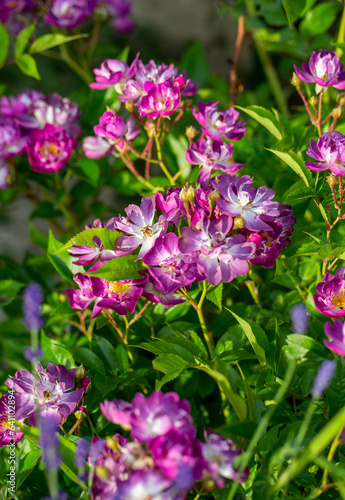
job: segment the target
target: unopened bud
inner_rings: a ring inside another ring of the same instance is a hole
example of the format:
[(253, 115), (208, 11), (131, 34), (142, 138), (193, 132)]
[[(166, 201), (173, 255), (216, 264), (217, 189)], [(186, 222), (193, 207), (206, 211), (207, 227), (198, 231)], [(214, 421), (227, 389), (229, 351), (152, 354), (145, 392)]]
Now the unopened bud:
[(133, 112), (134, 106), (132, 101), (126, 101), (125, 104), (125, 108), (131, 113)]
[(182, 188), (179, 194), (179, 196), (180, 200), (184, 203), (187, 203), (188, 201), (187, 191), (186, 188)]
[(326, 181), (332, 189), (333, 188), (338, 184), (337, 178), (332, 174), (329, 174), (331, 175), (327, 176)]
[(292, 76), (291, 83), (293, 86), (298, 87), (300, 86), (302, 82), (301, 83), (301, 79), (297, 76), (295, 72), (294, 72)]
[(147, 133), (149, 138), (153, 139), (155, 137), (156, 131), (156, 126), (154, 122), (151, 121), (147, 123), (145, 129), (146, 127)]
[(117, 142), (116, 141), (115, 148), (118, 152), (123, 153), (127, 152), (128, 148), (128, 145), (126, 140), (121, 140)]
[(312, 96), (309, 100), (309, 102), (312, 107), (316, 107), (318, 104), (318, 98), (316, 96)]
[(95, 468), (95, 472), (98, 477), (101, 478), (107, 478), (108, 476), (108, 472), (106, 467), (100, 466), (96, 466)]
[(87, 415), (87, 412), (85, 408), (85, 407), (80, 406), (82, 407), (78, 407), (74, 414), (76, 418), (76, 419), (81, 421), (85, 419)]
[(190, 126), (186, 128), (186, 135), (189, 141), (191, 141), (196, 137), (197, 133), (196, 127)]
[(243, 218), (241, 215), (234, 218), (233, 223), (232, 230), (234, 230), (241, 229), (245, 227), (245, 223)]
[(341, 94), (340, 96), (339, 94), (337, 101), (339, 106), (344, 106), (345, 104), (345, 94)]
[(82, 364), (75, 369), (75, 375), (76, 379), (80, 380), (84, 378), (85, 374), (85, 370)]
[(208, 198), (210, 203), (211, 207), (215, 207), (217, 202), (217, 200), (220, 196), (220, 193), (216, 190), (215, 190), (211, 192)]
[(343, 114), (343, 110), (340, 106), (338, 107), (333, 109), (332, 114), (332, 115), (335, 119), (339, 119)]
[(186, 195), (189, 202), (193, 202), (195, 198), (196, 194), (196, 192), (195, 187), (191, 185), (191, 186), (188, 187)]

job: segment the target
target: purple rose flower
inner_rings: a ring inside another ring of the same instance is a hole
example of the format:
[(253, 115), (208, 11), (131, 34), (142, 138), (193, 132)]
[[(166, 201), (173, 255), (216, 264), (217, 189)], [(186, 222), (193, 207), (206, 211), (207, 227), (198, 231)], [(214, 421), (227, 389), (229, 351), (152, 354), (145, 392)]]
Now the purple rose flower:
[(88, 0), (86, 3), (85, 0), (53, 0), (50, 7), (50, 11), (45, 16), (45, 21), (49, 24), (62, 28), (71, 29), (82, 23), (84, 20), (92, 14), (96, 6), (96, 0)]
[(181, 187), (175, 187), (170, 189), (164, 194), (157, 192), (154, 197), (157, 209), (162, 213), (166, 214), (166, 218), (167, 222), (174, 224), (180, 224), (180, 219), (186, 215), (186, 210), (180, 197)]
[[(313, 389), (312, 387), (311, 393), (313, 398), (320, 399), (327, 388), (330, 384), (335, 374), (336, 368), (334, 361), (329, 360), (325, 360), (321, 365), (318, 370), (317, 374), (314, 380)], [(339, 321), (341, 320), (336, 320)]]
[(78, 259), (72, 263), (78, 265), (85, 266), (93, 264), (102, 254), (103, 248), (103, 244), (99, 237), (95, 236), (94, 235), (93, 240), (94, 246), (73, 245), (68, 251), (71, 256)]
[(190, 413), (190, 403), (186, 400), (181, 401), (177, 393), (171, 392), (164, 394), (160, 391), (154, 391), (147, 399), (141, 393), (137, 393), (134, 398), (130, 407), (125, 404), (120, 407), (118, 401), (109, 402), (108, 400), (100, 404), (101, 411), (107, 419), (116, 424), (122, 425), (131, 430), (132, 437), (142, 443), (150, 443), (155, 437), (163, 435), (173, 429), (177, 430), (181, 434), (188, 433), (195, 437), (195, 429), (192, 424), (192, 419)]
[(30, 135), (30, 140), (27, 145), (27, 152), (30, 164), (31, 164), (34, 171), (43, 173), (52, 174), (62, 169), (70, 158), (73, 151), (77, 146), (77, 140), (66, 133), (63, 127), (56, 127), (50, 124), (46, 124), (44, 128), (32, 131)]
[(279, 203), (272, 201), (275, 191), (267, 189), (266, 185), (256, 189), (252, 187), (253, 180), (248, 176), (243, 176), (238, 178), (224, 174), (218, 177), (218, 182), (213, 184), (215, 188), (223, 197), (218, 199), (217, 204), (221, 212), (226, 213), (233, 217), (242, 217), (246, 228), (252, 231), (273, 230), (266, 221), (272, 221), (280, 215), (279, 210)]
[(8, 165), (0, 156), (0, 189), (7, 189), (8, 186), (11, 178), (10, 175), (10, 170)]
[[(9, 393), (3, 395), (0, 399), (0, 448), (9, 445), (10, 443), (14, 444), (20, 441), (23, 436), (23, 432), (16, 425), (16, 421), (20, 420), (16, 416), (16, 411), (18, 407), (17, 395)], [(22, 418), (19, 422), (23, 423)]]
[(150, 301), (154, 303), (160, 303), (167, 307), (170, 307), (175, 305), (180, 304), (186, 301), (180, 297), (175, 296), (172, 294), (164, 294), (157, 290), (156, 285), (161, 288), (157, 282), (150, 276), (148, 281), (144, 284), (143, 291), (143, 297), (146, 297)]
[(84, 152), (85, 156), (91, 159), (99, 159), (110, 155), (114, 149), (115, 146), (111, 144), (106, 140), (99, 136), (89, 136), (84, 139), (82, 147)]
[(239, 234), (229, 237), (227, 235), (232, 226), (232, 218), (225, 215), (221, 215), (220, 219), (211, 221), (205, 213), (200, 222), (200, 230), (187, 227), (181, 228), (181, 239), (179, 243), (180, 251), (185, 254), (196, 252), (196, 261), (199, 272), (204, 274), (212, 285), (217, 285), (221, 282), (231, 282), (235, 277), (245, 275), (249, 269), (248, 261), (253, 255), (256, 248), (254, 244), (246, 241), (244, 236)]
[(126, 125), (122, 119), (116, 115), (111, 111), (107, 111), (100, 117), (99, 124), (94, 127), (94, 131), (97, 136), (104, 137), (111, 141), (117, 141), (121, 139), (124, 135), (126, 131)]
[(102, 8), (102, 14), (112, 19), (112, 25), (115, 30), (120, 33), (127, 33), (133, 30), (135, 25), (131, 19), (130, 20), (132, 6), (131, 2), (127, 0), (98, 0), (98, 4), (96, 9), (96, 13), (100, 13)]
[(0, 156), (4, 158), (12, 157), (21, 153), (25, 150), (26, 144), (28, 139), (27, 136), (22, 136), (19, 126), (16, 123), (13, 118), (3, 117), (0, 116)]
[(249, 472), (248, 468), (240, 477), (234, 466), (234, 461), (243, 451), (235, 445), (230, 439), (227, 439), (220, 435), (215, 433), (208, 433), (206, 437), (206, 443), (201, 445), (203, 455), (209, 464), (208, 471), (213, 479), (219, 487), (223, 487), (224, 485), (223, 477), (235, 481), (243, 482), (248, 478)]
[(326, 316), (337, 317), (345, 316), (345, 267), (341, 267), (336, 272), (334, 276), (327, 272), (324, 277), (322, 282), (318, 283), (316, 287), (317, 294), (314, 297), (315, 306), (318, 311)]
[(74, 386), (75, 369), (68, 370), (62, 365), (55, 365), (50, 362), (45, 370), (39, 361), (36, 364), (36, 377), (25, 370), (20, 370), (15, 373), (15, 376), (6, 380), (5, 384), (16, 392), (16, 420), (22, 420), (29, 418), (30, 425), (36, 425), (35, 420), (35, 412), (36, 408), (40, 412), (41, 418), (48, 417), (54, 420), (58, 425), (73, 412), (84, 391), (80, 389), (70, 391)]
[(345, 89), (345, 73), (343, 70), (343, 66), (335, 52), (329, 52), (325, 50), (321, 50), (312, 53), (309, 63), (303, 63), (302, 70), (294, 65), (294, 68), (297, 75), (302, 81), (310, 83), (316, 83), (316, 92), (319, 93), (324, 88), (332, 86), (338, 89)]
[(325, 324), (324, 328), (326, 335), (333, 341), (324, 341), (325, 346), (329, 349), (338, 354), (345, 357), (345, 325), (340, 319), (335, 319), (333, 324), (329, 322)]
[(318, 138), (317, 143), (312, 139), (311, 140), (310, 145), (306, 153), (309, 156), (317, 160), (317, 162), (305, 162), (306, 166), (311, 170), (317, 171), (330, 170), (335, 175), (345, 176), (345, 136), (339, 132), (331, 132), (329, 133), (325, 133), (320, 137)]
[(29, 110), (23, 114), (19, 114), (16, 116), (16, 120), (22, 127), (31, 129), (42, 128), (47, 124), (55, 125), (57, 127), (62, 126), (68, 134), (76, 137), (80, 135), (81, 131), (81, 127), (76, 123), (80, 117), (80, 110), (76, 102), (72, 102), (67, 98), (62, 98), (59, 94), (55, 93), (46, 97), (36, 98), (32, 103)]
[(185, 261), (184, 256), (180, 251), (178, 246), (179, 238), (173, 233), (169, 233), (164, 236), (157, 238), (153, 248), (143, 257), (143, 262), (149, 266), (149, 273), (154, 279), (156, 289), (165, 295), (170, 294), (181, 288), (190, 285), (194, 280), (202, 281), (206, 279), (197, 272), (196, 265)]
[(129, 68), (125, 61), (121, 61), (114, 59), (108, 59), (104, 61), (101, 65), (100, 69), (94, 69), (93, 71), (96, 76), (96, 82), (90, 84), (90, 87), (94, 89), (98, 89), (102, 90), (110, 87), (114, 85), (117, 92), (121, 94), (123, 89), (125, 86), (127, 81), (135, 76), (136, 68), (139, 56), (139, 52)]
[(206, 103), (206, 104), (200, 101), (198, 103), (198, 112), (192, 107), (192, 111), (195, 118), (200, 124), (202, 126), (202, 130), (205, 135), (219, 142), (223, 142), (223, 138), (230, 140), (240, 140), (246, 133), (245, 127), (245, 122), (237, 121), (240, 114), (233, 107), (222, 112), (218, 111), (218, 105), (220, 101), (214, 103), (213, 101)]
[(120, 216), (114, 220), (115, 229), (125, 234), (117, 239), (115, 243), (115, 251), (118, 256), (126, 255), (132, 252), (141, 245), (140, 251), (136, 260), (142, 259), (147, 252), (152, 248), (157, 238), (165, 233), (167, 228), (167, 223), (164, 216), (160, 216), (157, 223), (153, 223), (155, 212), (155, 199), (147, 197), (142, 198), (140, 208), (135, 205), (129, 205), (125, 210), (127, 217)]
[(232, 173), (238, 171), (244, 164), (230, 163), (233, 155), (233, 148), (232, 144), (225, 144), (208, 139), (200, 138), (197, 142), (192, 144), (190, 148), (187, 149), (186, 156), (186, 160), (191, 164), (202, 165), (202, 168), (199, 173), (198, 177), (198, 181), (202, 189), (207, 189), (211, 173), (218, 169), (223, 171)]
[(109, 281), (94, 277), (89, 277), (77, 272), (74, 276), (74, 280), (79, 286), (80, 290), (68, 289), (66, 293), (68, 299), (71, 307), (75, 309), (84, 310), (88, 307), (91, 302), (94, 302), (93, 312), (91, 317), (93, 318), (98, 316), (103, 308), (113, 310), (121, 315), (134, 312), (137, 301), (143, 292), (142, 285), (146, 282), (148, 278), (146, 273), (140, 278), (130, 280), (114, 281)]
[(27, 90), (15, 96), (2, 96), (0, 99), (0, 113), (5, 116), (13, 118), (17, 118), (18, 115), (31, 114), (34, 102), (44, 99), (44, 95), (40, 92), (33, 90)]
[(169, 487), (171, 483), (159, 470), (136, 470), (131, 473), (130, 477), (126, 480), (118, 482), (118, 489), (112, 499), (113, 500), (144, 500), (148, 499), (157, 500), (182, 500), (182, 497), (177, 497), (172, 493), (166, 491)]
[(23, 294), (23, 303), (24, 323), (28, 330), (38, 330), (42, 328), (45, 322), (42, 319), (42, 304), (44, 299), (41, 286), (37, 283), (30, 283), (26, 288)]
[(179, 87), (171, 85), (169, 82), (158, 83), (158, 84), (151, 82), (145, 82), (144, 87), (145, 95), (138, 101), (138, 110), (140, 114), (151, 117), (164, 116), (169, 116), (174, 113), (177, 109), (181, 109), (180, 107), (181, 97)]

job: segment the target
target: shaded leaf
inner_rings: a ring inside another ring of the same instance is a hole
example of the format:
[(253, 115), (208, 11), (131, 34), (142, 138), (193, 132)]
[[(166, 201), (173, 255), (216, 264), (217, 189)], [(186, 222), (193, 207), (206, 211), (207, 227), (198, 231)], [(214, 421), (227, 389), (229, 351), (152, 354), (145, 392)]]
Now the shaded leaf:
[(16, 59), (16, 63), (20, 69), (23, 73), (38, 80), (40, 80), (40, 76), (37, 67), (36, 62), (33, 57), (27, 54), (22, 54)]
[(279, 140), (283, 139), (282, 138), (282, 134), (278, 127), (279, 127), (279, 122), (275, 117), (272, 112), (267, 109), (260, 106), (254, 105), (256, 106), (250, 106), (246, 107), (236, 106), (236, 108), (252, 117), (262, 125), (272, 134)]
[(288, 152), (284, 152), (272, 149), (268, 149), (268, 151), (272, 152), (294, 170), (297, 175), (303, 180), (306, 186), (310, 187), (312, 183), (312, 180), (310, 172), (305, 165), (304, 161), (295, 154)]
[(121, 234), (106, 228), (92, 228), (83, 231), (79, 233), (73, 237), (66, 243), (59, 248), (56, 252), (58, 254), (67, 250), (74, 245), (77, 245), (94, 247), (96, 246), (93, 241), (94, 235), (100, 238), (103, 244), (103, 248), (108, 249), (114, 250), (115, 241)]
[(9, 41), (9, 36), (4, 25), (0, 22), (0, 68), (1, 68), (6, 60), (10, 39)]
[(118, 257), (109, 261), (105, 262), (99, 269), (89, 273), (88, 272), (89, 276), (93, 276), (101, 278), (110, 281), (117, 281), (134, 279), (142, 277), (139, 273), (139, 271), (143, 271), (143, 268), (141, 262), (135, 262), (136, 256), (134, 255), (125, 255), (127, 256)]
[(35, 40), (30, 47), (29, 52), (30, 54), (42, 52), (49, 49), (76, 39), (88, 37), (88, 34), (81, 34), (70, 36), (66, 36), (57, 32), (56, 34), (47, 34), (40, 37)]

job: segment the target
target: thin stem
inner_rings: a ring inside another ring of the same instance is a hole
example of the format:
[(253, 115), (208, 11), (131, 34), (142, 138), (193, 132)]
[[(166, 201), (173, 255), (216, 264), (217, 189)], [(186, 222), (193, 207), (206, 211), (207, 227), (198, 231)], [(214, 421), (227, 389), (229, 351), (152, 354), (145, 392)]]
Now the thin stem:
[[(276, 404), (272, 404), (260, 421), (258, 426), (252, 437), (247, 450), (244, 454), (238, 471), (239, 478), (248, 465), (252, 457), (258, 443), (265, 433), (272, 417), (276, 409), (282, 400), (289, 387), (295, 372), (296, 366), (296, 360), (291, 360), (287, 368), (286, 374), (278, 391), (274, 399)], [(227, 500), (233, 500), (237, 491), (239, 483), (234, 482), (231, 489)]]
[(237, 72), (237, 69), (244, 41), (246, 35), (245, 24), (245, 16), (240, 16), (238, 20), (237, 27), (237, 34), (234, 53), (233, 59), (229, 74), (230, 86), (230, 105), (234, 107), (238, 93)]
[(214, 343), (212, 335), (207, 329), (202, 309), (203, 303), (205, 299), (207, 291), (207, 283), (205, 280), (203, 283), (203, 291), (197, 306), (197, 313), (202, 331), (203, 335), (209, 351), (211, 359), (214, 355)]
[(173, 181), (176, 181), (178, 178), (190, 164), (187, 162), (173, 177)]
[(155, 136), (155, 142), (157, 150), (157, 155), (159, 160), (159, 164), (162, 170), (172, 186), (175, 186), (175, 184), (174, 180), (164, 163), (162, 157), (161, 145), (160, 144), (159, 137), (156, 133)]
[(314, 403), (314, 401), (311, 401), (308, 407), (303, 420), (296, 438), (295, 444), (296, 448), (299, 448), (303, 441), (308, 429), (313, 415), (317, 407)]
[(156, 190), (155, 186), (154, 186), (141, 176), (135, 168), (131, 160), (130, 159), (125, 157), (124, 154), (120, 154), (120, 156), (122, 160), (128, 168), (135, 176), (138, 180), (138, 181), (142, 183), (151, 190), (155, 191)]
[[(340, 443), (339, 437), (341, 433), (339, 433), (334, 439), (331, 445), (327, 458), (330, 463), (332, 461), (338, 446)], [(329, 473), (328, 469), (325, 469), (323, 475), (321, 483), (321, 487), (325, 487), (327, 483), (328, 477), (328, 473)]]
[(321, 129), (322, 108), (322, 104), (323, 92), (320, 92), (319, 97), (318, 115), (318, 118), (316, 126), (317, 126), (318, 132), (319, 134), (319, 138), (322, 134)]
[[(337, 42), (340, 43), (344, 42), (345, 38), (345, 10), (343, 5), (343, 10), (341, 19), (338, 33)], [(339, 47), (337, 47), (336, 50), (336, 55), (340, 58), (343, 54), (343, 50)]]
[(305, 96), (300, 86), (298, 87), (296, 87), (299, 94), (307, 111), (310, 118), (311, 123), (314, 125), (316, 125), (316, 119), (313, 115)]

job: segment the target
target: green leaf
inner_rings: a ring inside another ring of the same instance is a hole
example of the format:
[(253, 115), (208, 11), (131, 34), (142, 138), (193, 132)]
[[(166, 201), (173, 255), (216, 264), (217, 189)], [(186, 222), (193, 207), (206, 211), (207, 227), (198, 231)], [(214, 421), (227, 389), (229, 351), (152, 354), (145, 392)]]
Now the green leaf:
[(81, 34), (70, 36), (66, 36), (62, 34), (59, 33), (55, 34), (47, 34), (40, 37), (35, 40), (30, 47), (29, 52), (30, 54), (42, 52), (49, 49), (76, 39), (88, 37), (88, 34)]
[[(298, 200), (302, 200), (313, 196), (314, 192), (313, 188), (309, 187), (305, 187), (303, 181), (298, 181), (298, 182), (294, 184), (291, 188), (287, 190), (284, 194), (282, 202), (286, 203)], [(300, 185), (302, 184), (303, 186)]]
[(177, 343), (175, 343), (176, 338), (169, 336), (162, 340), (146, 342), (141, 343), (138, 347), (158, 355), (165, 354), (174, 354), (174, 356), (178, 356), (190, 366), (196, 363), (195, 357), (189, 348), (191, 343), (199, 354), (199, 348), (194, 344), (190, 342), (185, 345), (180, 345)]
[(20, 69), (23, 73), (38, 80), (40, 80), (40, 76), (38, 72), (37, 66), (35, 61), (34, 58), (27, 54), (22, 54), (21, 56), (16, 59), (16, 63)]
[(119, 364), (116, 359), (116, 352), (114, 346), (107, 340), (97, 335), (93, 334), (91, 344), (91, 348), (94, 353), (113, 371), (117, 371), (119, 367)]
[(18, 35), (16, 41), (14, 50), (14, 54), (16, 59), (20, 57), (23, 53), (30, 39), (31, 35), (35, 29), (35, 23), (32, 23), (23, 29)]
[(10, 41), (9, 38), (8, 34), (4, 26), (0, 21), (0, 69), (4, 64), (6, 60), (8, 50)]
[(255, 105), (246, 107), (236, 106), (236, 108), (252, 117), (262, 125), (272, 134), (279, 140), (283, 139), (282, 138), (282, 134), (278, 127), (279, 127), (279, 122), (275, 117), (272, 112), (260, 106)]
[(246, 321), (230, 310), (226, 308), (235, 318), (241, 326), (249, 341), (262, 367), (266, 365), (266, 356), (264, 348), (259, 344), (258, 339), (259, 338), (262, 344), (265, 345), (267, 351), (269, 348), (267, 338), (264, 332), (259, 325), (251, 321)]
[(165, 375), (161, 381), (157, 382), (156, 388), (160, 388), (167, 382), (172, 380), (178, 376), (184, 369), (190, 366), (189, 362), (184, 360), (179, 356), (175, 354), (162, 354), (153, 360), (153, 367), (157, 370), (163, 372)]
[(84, 347), (69, 347), (65, 349), (67, 349), (73, 356), (75, 360), (91, 369), (96, 371), (105, 376), (105, 369), (103, 364), (99, 357), (95, 354), (89, 349)]
[(0, 305), (5, 305), (10, 303), (16, 297), (19, 292), (24, 286), (24, 284), (10, 279), (6, 280), (1, 280), (0, 283)]
[(212, 289), (208, 291), (206, 295), (207, 299), (211, 301), (213, 303), (221, 310), (222, 310), (222, 297), (223, 289), (223, 285), (222, 281), (219, 285), (212, 287)]
[(317, 5), (311, 10), (307, 12), (305, 17), (300, 24), (300, 28), (302, 32), (306, 32), (312, 35), (318, 35), (326, 32), (333, 24), (337, 18), (338, 13), (340, 8), (340, 3), (327, 1)]
[(127, 256), (118, 257), (109, 261), (105, 262), (102, 267), (95, 271), (89, 273), (89, 276), (99, 277), (106, 280), (111, 281), (117, 281), (135, 279), (141, 277), (138, 271), (143, 270), (141, 262), (135, 262), (136, 256), (134, 255), (125, 255)]
[(287, 16), (289, 23), (291, 27), (293, 23), (297, 18), (299, 18), (303, 11), (306, 4), (306, 0), (283, 0), (283, 6)]
[(48, 237), (37, 229), (32, 222), (29, 222), (30, 237), (31, 241), (37, 245), (45, 250), (47, 248), (48, 244)]
[(327, 358), (327, 349), (321, 344), (317, 341), (311, 337), (305, 335), (295, 334), (289, 334), (286, 339), (287, 341), (287, 345), (283, 346), (282, 350), (288, 354), (289, 359), (297, 359), (304, 360), (309, 352), (313, 353), (319, 357), (323, 358)]
[(75, 285), (75, 283), (73, 279), (73, 275), (79, 272), (83, 272), (82, 266), (75, 266), (72, 262), (73, 258), (67, 254), (60, 256), (56, 255), (57, 251), (64, 245), (55, 239), (53, 234), (51, 230), (49, 230), (48, 246), (47, 255), (50, 261), (54, 267), (63, 278), (67, 280), (70, 284)]
[(90, 183), (96, 187), (97, 187), (99, 178), (100, 171), (99, 166), (97, 161), (87, 158), (81, 158), (76, 164), (76, 166), (80, 168), (90, 181)]
[(303, 180), (306, 186), (310, 187), (312, 183), (312, 178), (310, 172), (305, 165), (304, 161), (295, 154), (293, 153), (283, 152), (276, 150), (268, 148), (268, 151), (272, 152), (294, 170), (297, 175)]
[(73, 237), (65, 244), (60, 247), (56, 252), (58, 254), (62, 252), (67, 251), (70, 247), (74, 245), (78, 245), (94, 247), (96, 246), (93, 241), (94, 235), (100, 238), (103, 244), (103, 248), (108, 249), (114, 250), (115, 240), (121, 235), (117, 231), (113, 231), (109, 229), (103, 228), (92, 228), (83, 231), (79, 233)]
[(16, 487), (18, 488), (30, 474), (39, 461), (41, 455), (40, 450), (34, 450), (28, 452), (20, 462), (19, 465), (18, 477), (16, 483)]

